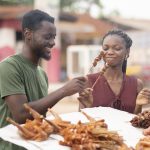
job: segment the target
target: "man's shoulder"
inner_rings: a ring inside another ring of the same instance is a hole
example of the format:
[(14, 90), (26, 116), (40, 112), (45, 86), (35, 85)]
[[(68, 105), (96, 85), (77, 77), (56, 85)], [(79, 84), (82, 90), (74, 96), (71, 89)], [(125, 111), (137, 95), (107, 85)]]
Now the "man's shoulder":
[(38, 68), (39, 72), (43, 75), (42, 76), (44, 75), (47, 80), (47, 75), (43, 68), (40, 66), (38, 66)]
[(19, 64), (19, 56), (17, 55), (12, 55), (14, 56), (10, 56), (6, 58), (0, 62), (0, 70), (4, 71), (7, 70), (12, 70), (9, 68), (13, 68), (15, 70), (18, 68)]
[(18, 63), (19, 63), (19, 55), (17, 54), (15, 55), (13, 55), (6, 58), (0, 62), (0, 66), (2, 66), (13, 65), (14, 63), (14, 65)]
[(43, 73), (45, 73), (44, 69), (40, 66), (38, 66), (38, 70)]

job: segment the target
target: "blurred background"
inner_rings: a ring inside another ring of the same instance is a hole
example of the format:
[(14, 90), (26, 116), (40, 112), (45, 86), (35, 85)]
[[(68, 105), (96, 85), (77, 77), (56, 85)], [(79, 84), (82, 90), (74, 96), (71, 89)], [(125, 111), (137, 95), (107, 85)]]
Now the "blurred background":
[[(52, 58), (49, 62), (42, 60), (41, 64), (48, 76), (50, 85), (49, 90), (50, 92), (64, 85), (67, 80), (77, 76), (87, 75), (93, 59), (97, 56), (101, 49), (101, 41), (104, 34), (111, 29), (118, 28), (123, 30), (133, 39), (133, 44), (128, 62), (127, 74), (134, 75), (142, 79), (147, 87), (150, 87), (150, 17), (149, 0), (78, 0), (5, 0), (0, 0), (0, 61), (9, 56), (19, 52), (22, 48), (23, 42), (21, 28), (21, 20), (23, 15), (27, 12), (33, 9), (40, 9), (55, 17), (55, 23), (57, 30), (56, 46), (53, 49)], [(60, 113), (69, 112), (78, 110), (78, 106), (77, 95), (70, 96), (72, 97), (65, 98), (56, 105), (55, 105), (53, 109)], [(99, 66), (94, 70), (95, 71), (99, 70)]]

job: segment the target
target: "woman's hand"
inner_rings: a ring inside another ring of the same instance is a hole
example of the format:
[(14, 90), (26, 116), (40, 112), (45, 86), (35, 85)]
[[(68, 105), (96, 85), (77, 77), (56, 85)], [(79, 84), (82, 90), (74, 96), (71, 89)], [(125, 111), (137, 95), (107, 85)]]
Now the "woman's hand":
[(150, 127), (148, 127), (148, 128), (143, 130), (143, 133), (145, 136), (150, 135)]
[(136, 105), (142, 105), (149, 104), (150, 102), (150, 89), (146, 88), (145, 88), (141, 90), (137, 97), (136, 101)]
[(88, 88), (84, 89), (80, 94), (79, 92), (79, 96), (78, 99), (80, 103), (80, 107), (83, 108), (91, 107), (93, 103), (93, 97), (92, 93), (93, 89), (91, 88)]

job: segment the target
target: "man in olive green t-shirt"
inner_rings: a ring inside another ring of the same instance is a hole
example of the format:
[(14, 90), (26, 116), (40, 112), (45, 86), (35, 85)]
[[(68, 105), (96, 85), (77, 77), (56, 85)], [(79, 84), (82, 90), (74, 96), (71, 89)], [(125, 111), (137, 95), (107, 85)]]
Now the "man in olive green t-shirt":
[[(24, 109), (23, 104), (26, 103), (41, 114), (45, 115), (47, 108), (51, 107), (57, 103), (60, 100), (66, 96), (68, 96), (78, 92), (81, 92), (85, 86), (86, 80), (84, 77), (80, 77), (70, 80), (66, 85), (54, 92), (50, 94), (47, 93), (48, 89), (48, 80), (46, 74), (38, 64), (40, 59), (43, 58), (46, 60), (50, 60), (51, 56), (51, 49), (55, 44), (54, 40), (56, 35), (56, 29), (54, 23), (54, 18), (50, 16), (46, 13), (39, 10), (33, 10), (24, 15), (22, 22), (22, 28), (24, 39), (24, 45), (21, 53), (7, 58), (0, 63), (0, 128), (5, 126), (9, 123), (5, 121), (7, 116), (12, 117), (16, 122), (20, 123), (24, 123), (27, 118), (32, 119), (31, 115)], [(18, 147), (13, 147), (10, 143), (0, 140), (0, 150), (19, 150), (24, 148)]]
[[(5, 103), (5, 97), (12, 95), (18, 94), (27, 96), (28, 102), (32, 102), (36, 100), (46, 96), (47, 95), (48, 85), (48, 81), (45, 73), (40, 66), (36, 66), (26, 59), (20, 54), (21, 55), (15, 55), (11, 57), (7, 58), (7, 59), (0, 63), (0, 70), (2, 70), (2, 72), (0, 74), (0, 112), (1, 116), (0, 123), (0, 127), (2, 127), (8, 125), (8, 122), (6, 121), (6, 117), (9, 117), (8, 116), (12, 118), (12, 115), (7, 105), (7, 103)], [(6, 143), (5, 149), (8, 150), (6, 149), (11, 145), (10, 143)], [(3, 149), (2, 146), (4, 146), (4, 144), (0, 144), (0, 150)], [(13, 107), (17, 108), (18, 107), (14, 105)]]

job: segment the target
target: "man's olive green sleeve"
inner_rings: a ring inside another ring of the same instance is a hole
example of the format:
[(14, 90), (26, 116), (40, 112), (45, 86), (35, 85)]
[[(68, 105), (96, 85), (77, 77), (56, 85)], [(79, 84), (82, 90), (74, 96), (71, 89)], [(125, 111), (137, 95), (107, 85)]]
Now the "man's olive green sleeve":
[(21, 74), (17, 68), (12, 64), (7, 62), (3, 62), (1, 63), (0, 64), (0, 92), (1, 98), (2, 98), (9, 95), (18, 94), (25, 94), (25, 91), (23, 81), (21, 75)]

